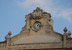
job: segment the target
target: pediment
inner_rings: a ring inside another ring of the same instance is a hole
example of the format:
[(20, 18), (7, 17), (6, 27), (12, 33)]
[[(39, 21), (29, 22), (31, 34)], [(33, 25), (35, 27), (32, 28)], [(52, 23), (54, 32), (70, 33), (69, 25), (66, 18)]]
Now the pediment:
[(20, 33), (20, 34), (17, 35), (13, 37), (11, 41), (13, 45), (14, 44), (18, 44), (31, 43), (41, 43), (54, 42), (61, 42), (62, 40), (62, 36), (59, 34), (55, 32), (54, 33), (53, 26), (53, 20), (51, 18), (51, 14), (43, 11), (43, 10), (39, 8), (35, 8), (37, 9), (35, 10), (31, 13), (26, 16), (26, 24), (22, 29)]

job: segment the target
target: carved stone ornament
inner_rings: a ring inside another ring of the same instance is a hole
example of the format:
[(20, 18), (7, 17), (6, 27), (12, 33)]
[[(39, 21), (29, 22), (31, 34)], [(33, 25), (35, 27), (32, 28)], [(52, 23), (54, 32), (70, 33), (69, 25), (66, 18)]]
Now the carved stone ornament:
[(38, 19), (42, 18), (43, 10), (38, 7), (37, 6), (36, 10), (33, 11), (31, 15), (32, 15), (32, 18), (37, 19)]
[(30, 14), (31, 16), (31, 18), (36, 19), (40, 19), (44, 17), (46, 15), (48, 15), (51, 19), (51, 14), (43, 11), (43, 10), (38, 7)]

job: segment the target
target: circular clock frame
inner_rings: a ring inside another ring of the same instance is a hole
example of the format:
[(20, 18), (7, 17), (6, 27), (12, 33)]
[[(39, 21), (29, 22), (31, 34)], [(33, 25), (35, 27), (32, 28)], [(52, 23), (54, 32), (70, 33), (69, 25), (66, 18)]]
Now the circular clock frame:
[(38, 21), (36, 21), (33, 26), (35, 31), (41, 30), (40, 29), (42, 26), (42, 24)]

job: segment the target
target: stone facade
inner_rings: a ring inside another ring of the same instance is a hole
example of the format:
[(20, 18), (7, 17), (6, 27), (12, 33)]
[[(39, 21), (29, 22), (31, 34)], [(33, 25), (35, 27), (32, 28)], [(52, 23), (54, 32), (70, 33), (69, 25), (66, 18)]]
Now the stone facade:
[(58, 49), (63, 50), (67, 49), (66, 48), (70, 50), (72, 47), (72, 38), (70, 37), (71, 33), (70, 30), (67, 34), (67, 28), (64, 28), (64, 34), (63, 35), (59, 33), (54, 31), (53, 28), (53, 20), (51, 18), (51, 14), (43, 11), (43, 10), (38, 7), (33, 11), (33, 12), (27, 15), (26, 16), (26, 25), (22, 28), (21, 32), (13, 37), (11, 37), (11, 34), (13, 33), (9, 32), (8, 31), (8, 35), (4, 38), (7, 39), (3, 42), (0, 42), (0, 50), (27, 50), (25, 49), (31, 50), (29, 49), (34, 50), (40, 50), (45, 49), (43, 50), (53, 49), (58, 50), (56, 49), (60, 50)]

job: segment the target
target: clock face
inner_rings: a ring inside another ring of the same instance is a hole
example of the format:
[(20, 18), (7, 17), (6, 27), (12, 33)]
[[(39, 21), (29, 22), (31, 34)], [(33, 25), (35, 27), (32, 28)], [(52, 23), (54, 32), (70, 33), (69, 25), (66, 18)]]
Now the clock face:
[(34, 25), (35, 30), (39, 30), (41, 27), (41, 23), (39, 22), (35, 22)]

